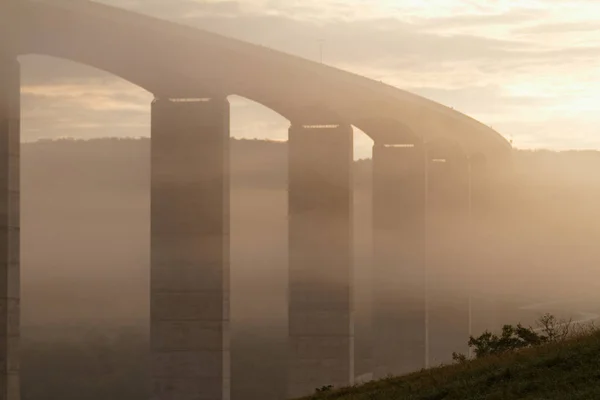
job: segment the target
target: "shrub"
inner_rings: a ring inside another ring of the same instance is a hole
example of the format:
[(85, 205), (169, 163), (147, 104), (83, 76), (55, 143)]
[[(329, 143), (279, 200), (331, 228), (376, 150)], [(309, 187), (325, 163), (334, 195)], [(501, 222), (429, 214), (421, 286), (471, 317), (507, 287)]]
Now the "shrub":
[(494, 354), (499, 354), (523, 348), (539, 345), (548, 341), (547, 337), (537, 333), (531, 328), (526, 328), (519, 324), (515, 327), (508, 325), (504, 325), (499, 336), (488, 331), (476, 338), (470, 337), (468, 345), (473, 348), (476, 356), (478, 358)]
[(327, 385), (316, 389), (316, 393), (322, 393), (329, 392), (333, 390), (333, 386), (331, 385)]
[(467, 360), (467, 356), (461, 353), (453, 352), (452, 355), (452, 360), (457, 363), (461, 364), (466, 362)]
[[(534, 329), (530, 327), (526, 328), (519, 324), (515, 326), (509, 325), (504, 325), (499, 335), (486, 331), (477, 338), (471, 336), (468, 343), (469, 347), (474, 349), (476, 357), (479, 358), (490, 355), (499, 354), (529, 347), (538, 346), (545, 343), (552, 342), (557, 342), (566, 340), (572, 332), (572, 325), (571, 320), (567, 321), (560, 321), (554, 316), (550, 314), (544, 314), (537, 322), (538, 328)], [(467, 357), (462, 354), (453, 353), (453, 360), (460, 363), (465, 361)]]

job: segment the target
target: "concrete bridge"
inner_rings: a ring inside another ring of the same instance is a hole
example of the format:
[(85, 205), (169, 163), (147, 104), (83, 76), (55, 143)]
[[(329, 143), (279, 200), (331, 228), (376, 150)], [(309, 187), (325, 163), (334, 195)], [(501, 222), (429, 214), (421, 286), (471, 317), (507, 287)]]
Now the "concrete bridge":
[[(19, 400), (19, 142), (20, 100), (19, 55), (38, 54), (62, 58), (105, 70), (155, 94), (151, 107), (151, 334), (153, 400), (220, 400), (229, 398), (230, 363), (229, 336), (229, 95), (239, 95), (260, 103), (289, 119), (289, 397), (304, 395), (324, 385), (345, 386), (353, 383), (354, 351), (352, 296), (352, 124), (374, 139), (373, 200), (375, 297), (373, 302), (374, 364), (387, 368), (374, 374), (394, 373), (396, 360), (411, 360), (418, 369), (425, 361), (424, 331), (406, 335), (397, 327), (410, 323), (425, 328), (424, 303), (425, 223), (427, 180), (437, 170), (429, 168), (434, 158), (448, 161), (443, 182), (471, 182), (460, 191), (464, 203), (484, 179), (484, 169), (506, 163), (512, 147), (494, 130), (452, 109), (398, 89), (347, 72), (248, 43), (91, 2), (0, 0), (0, 399)], [(393, 310), (399, 317), (397, 322), (381, 317), (384, 310)], [(410, 283), (406, 292), (398, 291), (400, 282)]]

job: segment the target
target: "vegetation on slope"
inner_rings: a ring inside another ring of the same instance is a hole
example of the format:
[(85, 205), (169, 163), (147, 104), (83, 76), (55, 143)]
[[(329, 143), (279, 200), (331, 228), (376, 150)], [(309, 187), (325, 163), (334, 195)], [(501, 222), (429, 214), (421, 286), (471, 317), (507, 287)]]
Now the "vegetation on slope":
[[(559, 334), (553, 338), (543, 335), (531, 335), (532, 330), (517, 327), (505, 326), (504, 331), (513, 331), (507, 336), (500, 335), (491, 340), (489, 333), (470, 341), (476, 349), (490, 348), (482, 342), (498, 344), (497, 351), (483, 351), (482, 356), (470, 361), (461, 360), (459, 354), (455, 357), (457, 364), (423, 371), (400, 377), (393, 377), (359, 386), (337, 390), (320, 390), (317, 394), (304, 399), (309, 400), (333, 399), (338, 400), (468, 400), (472, 399), (499, 400), (550, 400), (555, 399), (580, 400), (600, 399), (600, 331), (592, 328), (578, 330), (567, 335)], [(510, 342), (512, 346), (501, 348)]]

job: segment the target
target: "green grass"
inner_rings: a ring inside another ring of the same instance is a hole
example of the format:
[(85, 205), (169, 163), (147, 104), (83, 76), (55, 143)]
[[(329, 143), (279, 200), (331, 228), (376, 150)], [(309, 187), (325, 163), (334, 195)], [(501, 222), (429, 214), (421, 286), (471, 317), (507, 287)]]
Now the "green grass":
[(504, 399), (511, 400), (591, 400), (600, 399), (600, 332), (596, 330), (590, 333), (580, 334), (564, 342), (549, 344), (512, 353), (478, 359), (462, 364), (452, 365), (423, 371), (400, 377), (393, 377), (359, 386), (340, 389), (303, 398), (307, 400), (327, 399), (344, 400), (496, 400)]

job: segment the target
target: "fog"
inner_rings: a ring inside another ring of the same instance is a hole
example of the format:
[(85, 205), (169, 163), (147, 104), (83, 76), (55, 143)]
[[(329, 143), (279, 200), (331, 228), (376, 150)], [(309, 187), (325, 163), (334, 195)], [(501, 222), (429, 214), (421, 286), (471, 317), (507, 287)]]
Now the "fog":
[[(473, 306), (474, 332), (500, 328), (503, 323), (532, 323), (544, 311), (576, 319), (583, 313), (598, 313), (600, 247), (600, 213), (596, 204), (600, 194), (600, 152), (576, 152), (514, 151), (512, 168), (490, 175), (484, 214), (475, 210), (472, 224), (468, 225), (468, 210), (462, 206), (448, 209), (439, 206), (443, 199), (430, 197), (426, 255), (430, 308), (431, 363), (448, 362), (452, 351), (466, 351), (466, 311), (469, 295)], [(134, 346), (144, 345), (149, 322), (149, 237), (150, 231), (149, 140), (104, 140), (39, 142), (22, 145), (22, 323), (25, 340), (67, 347), (75, 337), (86, 344), (82, 329), (101, 336), (133, 331), (140, 336)], [(231, 324), (233, 332), (233, 399), (276, 399), (282, 388), (287, 322), (287, 143), (232, 140), (231, 227)], [(371, 372), (370, 340), (372, 248), (371, 207), (371, 160), (354, 162), (355, 182), (354, 209), (354, 267), (356, 323), (356, 373)], [(43, 357), (39, 346), (36, 354), (24, 359), (24, 382), (34, 378), (26, 360)], [(143, 392), (148, 382), (142, 375), (134, 383)], [(52, 362), (58, 367), (65, 352), (56, 353)], [(49, 389), (44, 398), (57, 398), (60, 393)], [(397, 291), (410, 290), (410, 281), (406, 279)], [(79, 379), (86, 380), (84, 368)]]

